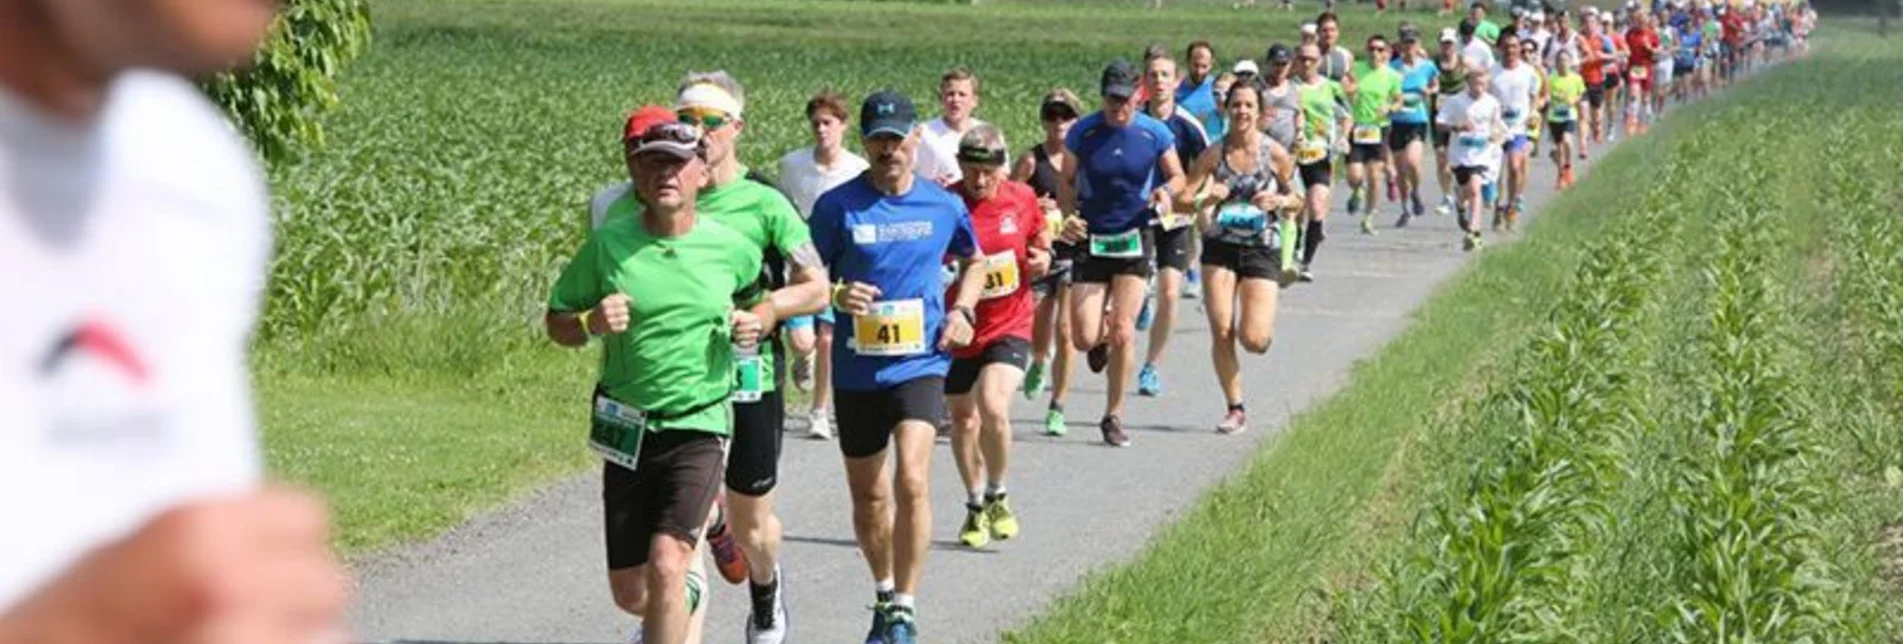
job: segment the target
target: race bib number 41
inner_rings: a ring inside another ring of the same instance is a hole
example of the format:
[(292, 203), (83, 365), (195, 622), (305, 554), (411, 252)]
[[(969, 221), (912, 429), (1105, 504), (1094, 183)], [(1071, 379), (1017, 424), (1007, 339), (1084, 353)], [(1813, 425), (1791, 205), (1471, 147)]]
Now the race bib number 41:
[(859, 355), (888, 357), (918, 355), (926, 352), (924, 304), (922, 298), (872, 303), (865, 314), (854, 317), (854, 349)]
[(1018, 291), (1021, 283), (1018, 261), (1014, 252), (1006, 251), (985, 257), (982, 267), (985, 272), (985, 281), (981, 295), (981, 299), (990, 299), (1009, 295)]

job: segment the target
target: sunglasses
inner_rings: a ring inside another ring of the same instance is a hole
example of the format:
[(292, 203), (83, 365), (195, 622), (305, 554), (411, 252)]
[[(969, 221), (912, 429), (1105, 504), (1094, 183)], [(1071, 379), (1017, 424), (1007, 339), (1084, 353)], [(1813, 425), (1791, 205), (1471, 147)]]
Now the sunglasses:
[(699, 109), (688, 109), (677, 112), (676, 116), (681, 123), (699, 127), (709, 131), (721, 128), (734, 119), (719, 111)]
[(1389, 51), (1389, 47), (1385, 46), (1372, 46), (1367, 49), (1371, 52), (1385, 52)]

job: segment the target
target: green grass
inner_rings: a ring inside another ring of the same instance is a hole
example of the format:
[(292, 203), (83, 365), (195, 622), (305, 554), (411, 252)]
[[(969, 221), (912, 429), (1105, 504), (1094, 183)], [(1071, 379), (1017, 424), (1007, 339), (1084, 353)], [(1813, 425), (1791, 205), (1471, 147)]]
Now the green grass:
[[(768, 171), (779, 155), (808, 143), (801, 110), (810, 94), (827, 86), (854, 97), (886, 85), (906, 90), (931, 114), (937, 76), (954, 64), (974, 68), (984, 83), (980, 116), (1004, 127), (1015, 149), (1037, 138), (1035, 100), (1052, 85), (1067, 85), (1088, 97), (1104, 61), (1137, 57), (1147, 44), (1213, 40), (1227, 65), (1238, 53), (1260, 54), (1272, 40), (1291, 40), (1306, 14), (1238, 13), (1218, 3), (1174, 4), (1159, 14), (1137, 4), (1019, 2), (974, 8), (947, 4), (744, 0), (392, 0), (376, 4), (374, 45), (340, 82), (344, 104), (325, 121), (330, 147), (271, 169), (277, 214), (277, 250), (256, 359), (268, 459), (276, 475), (321, 488), (338, 508), (340, 545), (353, 554), (432, 534), (588, 462), (581, 440), (581, 396), (593, 363), (589, 353), (558, 350), (540, 337), (539, 322), (546, 291), (561, 260), (579, 246), (585, 201), (621, 173), (615, 141), (622, 115), (637, 104), (667, 101), (686, 71), (727, 68), (748, 86), (748, 125), (740, 146), (745, 161)], [(1347, 10), (1350, 38), (1382, 25), (1356, 7)]]
[(1014, 642), (1519, 641), (1886, 641), (1894, 633), (1899, 524), (1896, 368), (1903, 360), (1903, 255), (1895, 222), (1896, 186), (1873, 172), (1898, 158), (1903, 129), (1885, 114), (1903, 95), (1903, 46), (1871, 38), (1858, 25), (1829, 39), (1822, 53), (1679, 113), (1647, 138), (1627, 144), (1575, 190), (1553, 202), (1523, 244), (1494, 252), (1435, 297), (1416, 326), (1357, 371), (1349, 387), (1292, 423), (1290, 430), (1131, 562), (1095, 576), (1043, 618), (1008, 639)]

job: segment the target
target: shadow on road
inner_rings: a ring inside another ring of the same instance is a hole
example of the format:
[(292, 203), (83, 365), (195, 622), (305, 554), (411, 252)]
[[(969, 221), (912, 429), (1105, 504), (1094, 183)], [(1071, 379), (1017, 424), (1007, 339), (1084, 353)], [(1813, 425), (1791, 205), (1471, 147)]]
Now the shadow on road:
[[(856, 542), (850, 539), (844, 539), (824, 537), (814, 537), (791, 535), (783, 535), (782, 540), (787, 542), (846, 548), (857, 550), (859, 546)], [(996, 554), (992, 550), (967, 548), (958, 542), (949, 540), (933, 540), (932, 545), (933, 550), (961, 552), (976, 554)], [(391, 644), (464, 644), (466, 643), (436, 642), (400, 642)]]

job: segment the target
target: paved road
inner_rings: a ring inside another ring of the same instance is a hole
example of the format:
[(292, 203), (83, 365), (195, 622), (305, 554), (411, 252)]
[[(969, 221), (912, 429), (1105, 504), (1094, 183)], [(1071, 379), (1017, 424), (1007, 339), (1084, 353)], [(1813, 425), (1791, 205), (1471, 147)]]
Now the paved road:
[[(1245, 382), (1253, 427), (1247, 434), (1224, 437), (1211, 431), (1226, 410), (1209, 365), (1207, 326), (1196, 300), (1185, 300), (1162, 370), (1168, 390), (1159, 398), (1131, 398), (1124, 415), (1135, 444), (1126, 450), (1102, 446), (1095, 427), (1105, 382), (1083, 370), (1066, 408), (1073, 424), (1068, 438), (1041, 436), (1042, 401), (1016, 403), (1016, 445), (1009, 487), (1025, 528), (1020, 538), (975, 552), (956, 545), (964, 495), (943, 442), (933, 462), (934, 547), (919, 596), (921, 633), (936, 642), (993, 642), (1002, 631), (1023, 623), (1093, 570), (1125, 559), (1252, 453), (1258, 441), (1282, 428), (1289, 417), (1342, 385), (1355, 361), (1369, 357), (1407, 325), (1410, 313), (1467, 260), (1452, 218), (1431, 215), (1403, 230), (1391, 229), (1394, 206), (1384, 204), (1378, 236), (1360, 235), (1354, 219), (1336, 213), (1315, 270), (1320, 281), (1284, 290), (1273, 349), (1266, 357), (1245, 356)], [(363, 562), (353, 624), (368, 641), (444, 644), (625, 643), (631, 618), (620, 615), (610, 601), (603, 569), (597, 473), (563, 481), (493, 515), (477, 519), (438, 539)], [(787, 438), (779, 508), (786, 527), (786, 571), (795, 642), (859, 641), (870, 621), (871, 583), (853, 539), (843, 468), (835, 444)], [(716, 587), (709, 622), (710, 642), (741, 642), (747, 595), (713, 576)], [(1530, 210), (1551, 196), (1552, 166), (1537, 159), (1527, 201)], [(1347, 197), (1338, 191), (1337, 211)]]

